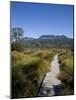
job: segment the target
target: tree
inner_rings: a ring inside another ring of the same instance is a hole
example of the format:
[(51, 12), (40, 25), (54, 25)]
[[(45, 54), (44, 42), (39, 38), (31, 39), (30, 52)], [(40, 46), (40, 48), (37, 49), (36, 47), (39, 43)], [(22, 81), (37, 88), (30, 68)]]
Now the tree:
[(24, 31), (23, 30), (22, 28), (16, 27), (17, 28), (12, 28), (11, 33), (11, 37), (12, 41), (11, 48), (12, 51), (23, 51), (24, 49), (24, 48), (23, 44), (19, 41), (23, 36)]
[(24, 32), (22, 28), (16, 27), (17, 28), (12, 28), (11, 34), (12, 33), (11, 35), (12, 41), (16, 41), (20, 39), (23, 35)]

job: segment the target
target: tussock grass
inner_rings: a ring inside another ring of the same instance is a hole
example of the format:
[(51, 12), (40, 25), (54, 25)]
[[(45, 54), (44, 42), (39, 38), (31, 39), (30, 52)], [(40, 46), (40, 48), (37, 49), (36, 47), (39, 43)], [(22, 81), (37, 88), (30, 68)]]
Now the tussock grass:
[(48, 49), (50, 50), (46, 49), (26, 49), (25, 51), (21, 52), (16, 51), (12, 51), (12, 59), (11, 57), (12, 61), (12, 92), (11, 90), (12, 94), (12, 98), (30, 97), (34, 97), (37, 96), (38, 90), (42, 80), (44, 77), (49, 68), (49, 65), (53, 59), (54, 55), (58, 52), (60, 52), (59, 48), (58, 50), (54, 49)]
[(37, 56), (34, 56), (26, 54), (19, 52), (12, 52), (12, 98), (28, 97), (33, 97), (37, 95), (36, 93), (37, 93), (39, 86), (40, 82), (44, 76), (47, 71), (49, 66), (49, 62), (48, 61)]
[(46, 60), (49, 62), (51, 62), (53, 58), (56, 53), (51, 50), (39, 50), (31, 55), (35, 56)]
[(69, 49), (68, 53), (67, 50), (64, 54), (63, 52), (59, 57), (60, 67), (61, 72), (60, 73), (59, 78), (62, 82), (63, 86), (63, 90), (62, 95), (70, 95), (74, 94), (74, 81), (73, 72), (74, 74), (73, 69), (73, 54)]

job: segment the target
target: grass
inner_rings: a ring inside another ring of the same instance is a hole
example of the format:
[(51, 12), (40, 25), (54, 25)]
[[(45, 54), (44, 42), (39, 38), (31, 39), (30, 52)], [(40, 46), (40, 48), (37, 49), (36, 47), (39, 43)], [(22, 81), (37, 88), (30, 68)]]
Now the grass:
[(57, 52), (53, 52), (53, 50), (38, 50), (38, 51), (32, 54), (32, 56), (35, 56), (43, 59), (49, 61), (47, 62), (51, 62), (53, 58), (56, 53)]
[(59, 55), (60, 69), (60, 73), (59, 78), (62, 82), (63, 88), (62, 95), (74, 94), (73, 93), (74, 88), (73, 83), (73, 53), (68, 49), (60, 49), (56, 48), (56, 49), (28, 49), (22, 52), (12, 51), (12, 88), (11, 95), (12, 93), (12, 98), (31, 97), (33, 97), (37, 96), (38, 91), (40, 84), (42, 80), (49, 68), (49, 64), (50, 64), (55, 54), (61, 54)]
[(73, 77), (74, 79), (73, 74), (73, 55), (72, 51), (68, 50), (68, 53), (67, 51), (64, 53), (60, 54), (59, 59), (60, 64), (60, 68), (61, 72), (60, 71), (59, 79), (62, 81), (63, 87), (62, 95), (70, 95), (74, 94), (74, 82)]
[(49, 61), (51, 61), (54, 55), (54, 54), (46, 52), (47, 51), (42, 51), (31, 53), (28, 54), (28, 53), (13, 51), (12, 54), (12, 92), (11, 90), (12, 94), (12, 98), (16, 98), (27, 97), (33, 97), (37, 95), (38, 89), (41, 82), (44, 76), (48, 70), (49, 66)]

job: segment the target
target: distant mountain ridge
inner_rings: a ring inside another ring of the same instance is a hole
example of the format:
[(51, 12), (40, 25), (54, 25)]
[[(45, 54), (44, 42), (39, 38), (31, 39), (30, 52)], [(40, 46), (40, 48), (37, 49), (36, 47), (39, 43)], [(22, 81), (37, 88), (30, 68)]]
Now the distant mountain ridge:
[(44, 48), (54, 47), (57, 48), (58, 47), (59, 48), (60, 47), (65, 48), (69, 48), (73, 46), (73, 39), (71, 38), (69, 38), (64, 35), (44, 35), (40, 36), (40, 37), (36, 39), (36, 38), (25, 37), (18, 41), (20, 42), (27, 48), (37, 47)]
[(55, 38), (68, 38), (66, 36), (62, 35), (43, 35), (39, 37), (42, 38), (50, 38), (48, 39)]
[[(38, 39), (45, 39), (58, 38), (70, 38), (64, 35), (42, 35), (38, 38), (34, 38), (28, 37), (21, 38), (24, 39), (31, 39), (29, 40)], [(70, 39), (72, 39), (71, 37)]]

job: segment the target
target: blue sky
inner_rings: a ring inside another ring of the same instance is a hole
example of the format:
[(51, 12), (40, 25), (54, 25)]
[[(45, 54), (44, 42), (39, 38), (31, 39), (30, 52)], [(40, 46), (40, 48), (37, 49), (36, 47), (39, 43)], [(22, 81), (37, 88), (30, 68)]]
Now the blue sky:
[(24, 32), (24, 36), (27, 37), (31, 37), (38, 38), (40, 36), (45, 34), (46, 36), (46, 34), (53, 35), (65, 35), (69, 37), (73, 37), (73, 6), (71, 5), (66, 5), (50, 4), (46, 4), (32, 3), (16, 2), (11, 2), (11, 25), (12, 29), (14, 27), (19, 27), (23, 28)]

